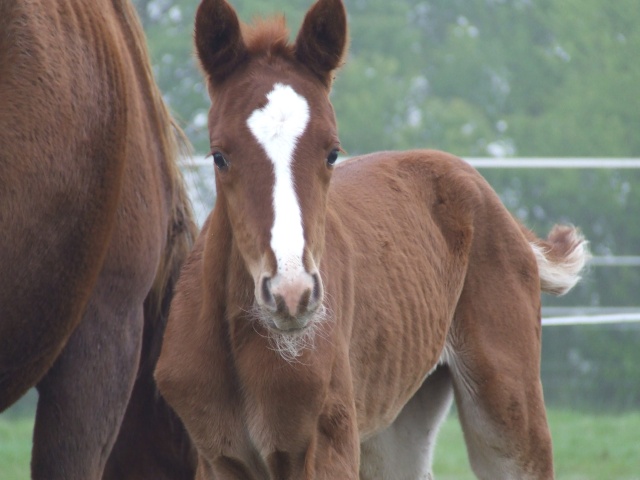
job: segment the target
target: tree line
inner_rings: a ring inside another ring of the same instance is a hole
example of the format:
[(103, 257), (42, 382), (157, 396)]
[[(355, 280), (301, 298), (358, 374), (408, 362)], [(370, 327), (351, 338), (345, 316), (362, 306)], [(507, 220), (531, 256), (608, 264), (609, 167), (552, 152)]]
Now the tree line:
[[(635, 0), (608, 2), (591, 0), (346, 0), (351, 34), (351, 49), (345, 66), (338, 76), (333, 95), (344, 147), (353, 154), (385, 149), (400, 149), (424, 146), (439, 148), (463, 156), (511, 155), (516, 156), (640, 156), (640, 116), (636, 109), (640, 91), (640, 62), (634, 61), (640, 48), (640, 36), (635, 27), (640, 17)], [(194, 58), (192, 44), (193, 19), (197, 2), (193, 0), (135, 0), (147, 33), (157, 77), (170, 105), (182, 120), (197, 150), (207, 150), (206, 129), (201, 120), (209, 105)], [(231, 2), (246, 22), (259, 15), (284, 12), (294, 35), (311, 0), (239, 0)]]

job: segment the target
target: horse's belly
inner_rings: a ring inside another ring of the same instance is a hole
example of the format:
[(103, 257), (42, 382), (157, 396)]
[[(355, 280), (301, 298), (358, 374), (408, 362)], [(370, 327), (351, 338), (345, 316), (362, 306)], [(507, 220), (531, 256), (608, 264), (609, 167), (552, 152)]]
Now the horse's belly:
[(434, 370), (441, 358), (450, 321), (446, 319), (427, 322), (408, 322), (407, 329), (399, 333), (390, 334), (389, 330), (385, 329), (369, 337), (373, 342), (359, 349), (360, 355), (352, 359), (354, 374), (356, 405), (360, 435), (363, 440), (389, 426), (420, 387), (429, 374)]

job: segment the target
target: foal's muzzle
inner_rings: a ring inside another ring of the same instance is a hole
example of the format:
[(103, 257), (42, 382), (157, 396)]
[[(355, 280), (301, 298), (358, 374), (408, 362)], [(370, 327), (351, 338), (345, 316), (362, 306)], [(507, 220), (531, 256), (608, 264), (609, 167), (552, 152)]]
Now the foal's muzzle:
[(288, 332), (304, 329), (313, 318), (313, 314), (318, 310), (323, 300), (323, 288), (320, 274), (316, 271), (312, 273), (302, 272), (290, 277), (278, 273), (272, 277), (263, 273), (256, 288), (256, 299), (259, 306), (268, 312), (272, 325), (269, 325), (278, 330)]

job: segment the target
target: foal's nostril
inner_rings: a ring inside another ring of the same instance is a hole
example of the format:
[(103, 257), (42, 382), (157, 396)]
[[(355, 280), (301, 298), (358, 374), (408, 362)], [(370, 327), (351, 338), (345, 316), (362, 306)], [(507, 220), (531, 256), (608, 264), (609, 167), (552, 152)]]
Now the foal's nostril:
[(261, 284), (261, 293), (264, 304), (275, 308), (276, 304), (274, 297), (271, 291), (271, 277), (267, 276), (263, 276)]
[(312, 274), (313, 284), (313, 288), (312, 295), (310, 301), (313, 304), (319, 303), (322, 299), (323, 292), (322, 285), (320, 277), (318, 273)]

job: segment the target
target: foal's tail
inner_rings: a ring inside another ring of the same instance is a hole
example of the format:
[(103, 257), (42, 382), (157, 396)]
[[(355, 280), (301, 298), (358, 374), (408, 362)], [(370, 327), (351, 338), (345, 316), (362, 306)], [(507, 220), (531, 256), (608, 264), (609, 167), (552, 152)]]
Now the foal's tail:
[(540, 282), (542, 291), (559, 296), (565, 294), (575, 286), (581, 278), (580, 274), (591, 256), (588, 247), (588, 242), (576, 227), (564, 225), (555, 225), (549, 234), (546, 240), (539, 239), (531, 232), (525, 231), (536, 258), (539, 270)]

